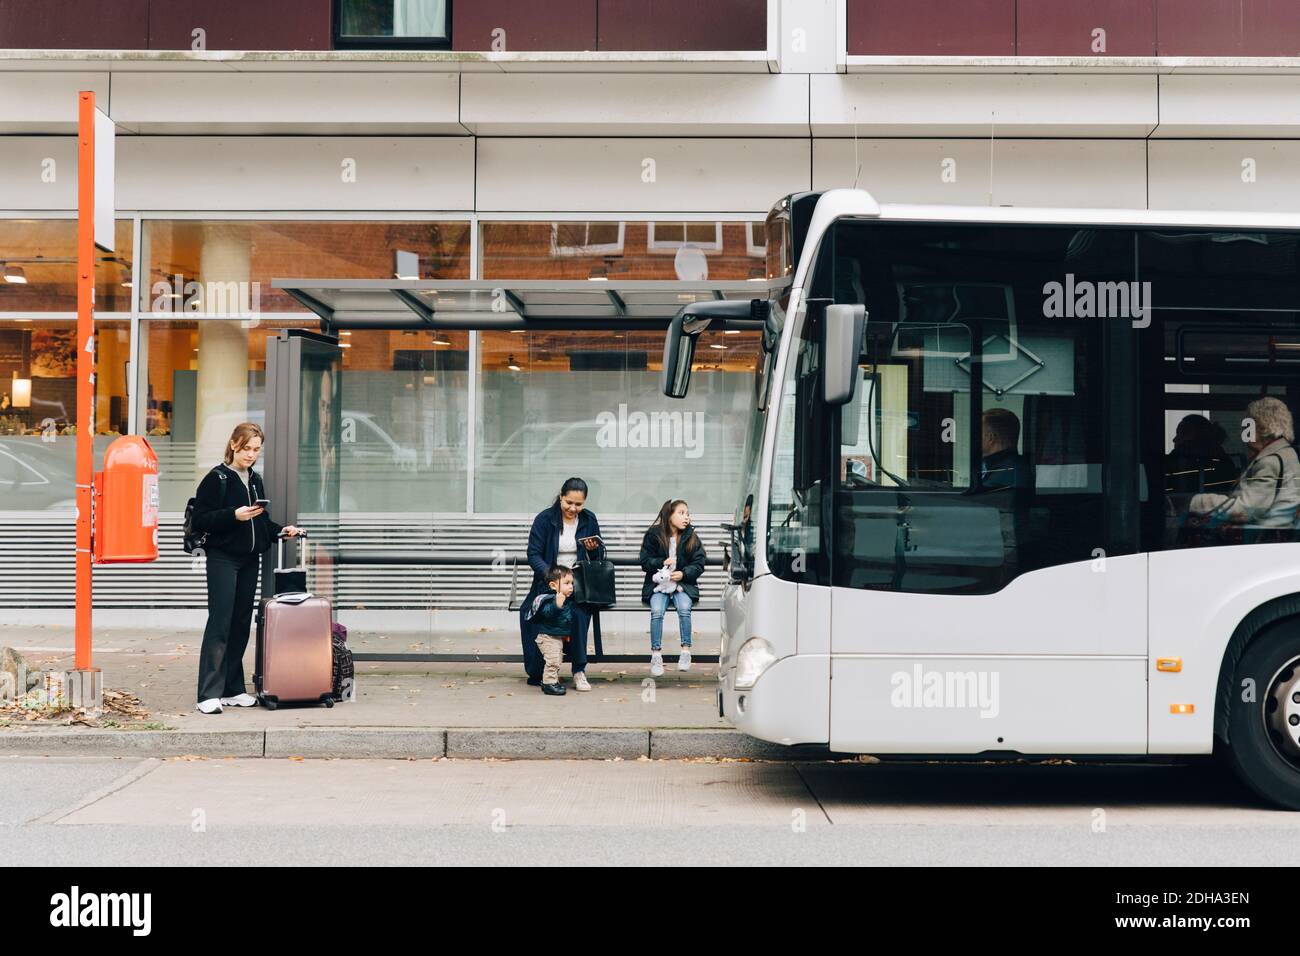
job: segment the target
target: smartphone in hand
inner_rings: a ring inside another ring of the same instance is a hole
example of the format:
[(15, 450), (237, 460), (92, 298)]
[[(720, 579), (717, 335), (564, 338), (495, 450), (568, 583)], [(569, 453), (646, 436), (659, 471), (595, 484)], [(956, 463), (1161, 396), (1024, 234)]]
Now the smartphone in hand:
[(264, 510), (269, 510), (270, 503), (269, 499), (264, 499), (260, 498), (254, 501), (254, 506), (262, 508)]

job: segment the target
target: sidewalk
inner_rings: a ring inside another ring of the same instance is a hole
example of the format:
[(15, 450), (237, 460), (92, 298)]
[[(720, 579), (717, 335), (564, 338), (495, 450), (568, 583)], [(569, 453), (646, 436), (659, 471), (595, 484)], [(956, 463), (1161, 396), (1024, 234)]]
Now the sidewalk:
[[(526, 684), (519, 664), (356, 663), (358, 700), (328, 708), (228, 708), (220, 715), (202, 715), (193, 708), (201, 634), (191, 629), (116, 630), (96, 632), (95, 664), (103, 670), (104, 689), (125, 691), (140, 698), (149, 716), (119, 721), (121, 726), (107, 729), (9, 719), (0, 711), (0, 754), (38, 753), (152, 756), (472, 757), (619, 758), (658, 757), (783, 758), (790, 752), (737, 733), (716, 715), (716, 666), (696, 664), (689, 673), (679, 673), (671, 663), (664, 677), (650, 681), (647, 664), (592, 664), (588, 671), (593, 690), (552, 699)], [(65, 670), (73, 666), (71, 627), (29, 625), (0, 628), (0, 646), (11, 646), (26, 658), (29, 669)], [(348, 640), (355, 651), (391, 641), (353, 631)], [(244, 664), (251, 681), (252, 642)]]

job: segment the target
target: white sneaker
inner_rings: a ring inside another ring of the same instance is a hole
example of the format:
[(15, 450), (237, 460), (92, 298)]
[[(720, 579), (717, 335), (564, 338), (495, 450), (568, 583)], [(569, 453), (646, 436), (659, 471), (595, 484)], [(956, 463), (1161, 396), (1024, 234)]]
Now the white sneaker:
[(689, 671), (691, 666), (691, 656), (689, 647), (683, 647), (679, 655), (678, 668), (679, 671)]
[(222, 713), (222, 701), (218, 698), (211, 698), (198, 703), (197, 709), (204, 714), (218, 714)]
[(583, 692), (591, 691), (591, 687), (585, 675), (585, 672), (580, 671), (573, 674), (573, 686), (576, 691)]
[(664, 675), (664, 668), (661, 652), (656, 651), (651, 654), (651, 662), (650, 672), (652, 676), (657, 677)]
[(224, 698), (220, 698), (220, 704), (224, 706), (249, 707), (255, 706), (257, 702), (256, 698), (245, 692), (234, 697)]

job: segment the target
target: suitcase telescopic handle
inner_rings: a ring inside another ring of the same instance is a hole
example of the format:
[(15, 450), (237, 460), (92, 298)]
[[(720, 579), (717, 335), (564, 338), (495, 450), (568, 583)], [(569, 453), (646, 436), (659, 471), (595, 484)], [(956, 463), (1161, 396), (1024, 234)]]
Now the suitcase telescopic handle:
[[(304, 557), (305, 540), (308, 536), (308, 531), (300, 529), (299, 533), (296, 537), (298, 538), (298, 562), (294, 567), (306, 568)], [(281, 532), (277, 539), (277, 568), (284, 568), (284, 547), (285, 541), (294, 536), (287, 535)]]

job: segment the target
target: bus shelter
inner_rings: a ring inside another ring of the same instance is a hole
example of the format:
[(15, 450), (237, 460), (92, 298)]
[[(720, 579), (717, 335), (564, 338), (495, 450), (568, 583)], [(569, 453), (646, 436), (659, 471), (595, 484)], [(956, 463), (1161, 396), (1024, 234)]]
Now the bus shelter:
[[(281, 329), (267, 341), (266, 422), (270, 435), (266, 460), (266, 483), (275, 521), (307, 528), (314, 567), (313, 589), (337, 605), (338, 568), (347, 565), (494, 567), (504, 559), (499, 549), (467, 551), (364, 550), (340, 547), (340, 447), (344, 439), (343, 350), (339, 334), (351, 330), (660, 331), (698, 310), (709, 310), (712, 329), (762, 327), (759, 305), (778, 295), (788, 280), (705, 281), (499, 280), (441, 280), (275, 279), (272, 286), (290, 295), (319, 318), (319, 330)], [(361, 660), (456, 661), (518, 661), (519, 654), (404, 653), (356, 654)], [(512, 581), (509, 605), (513, 610), (532, 580), (524, 554), (504, 554)], [(636, 566), (635, 554), (611, 554), (616, 566)], [(597, 636), (596, 660), (640, 660), (630, 655), (603, 655)], [(270, 593), (273, 566), (268, 561), (263, 571), (263, 592)], [(721, 555), (710, 555), (710, 564), (721, 565)]]

